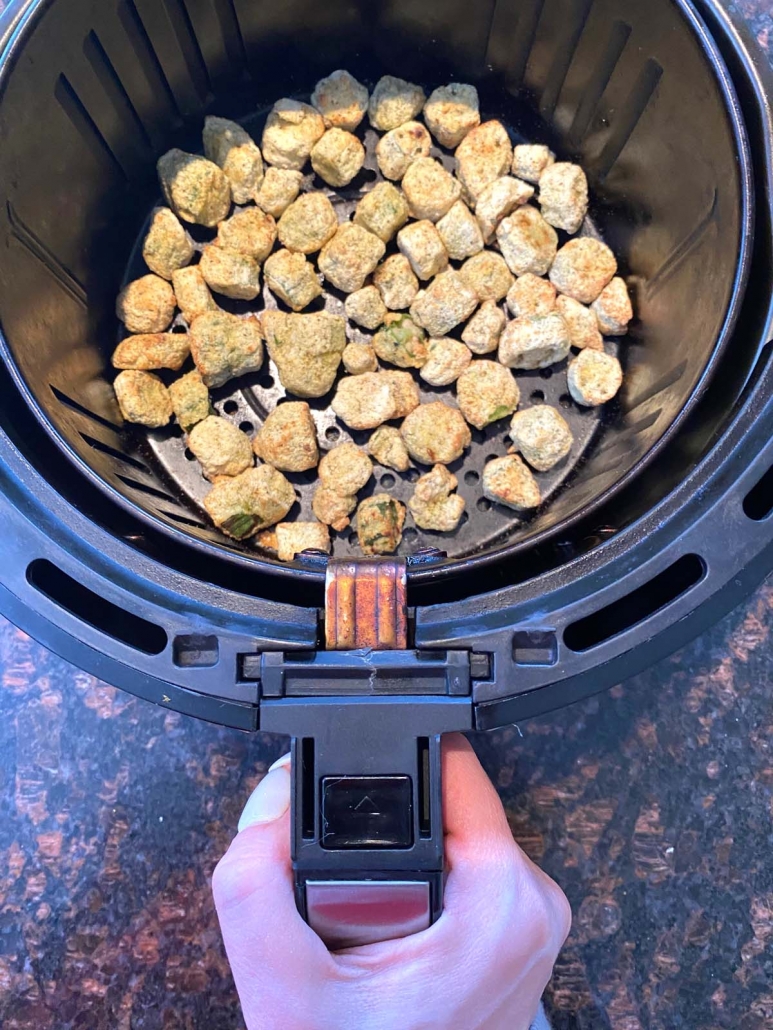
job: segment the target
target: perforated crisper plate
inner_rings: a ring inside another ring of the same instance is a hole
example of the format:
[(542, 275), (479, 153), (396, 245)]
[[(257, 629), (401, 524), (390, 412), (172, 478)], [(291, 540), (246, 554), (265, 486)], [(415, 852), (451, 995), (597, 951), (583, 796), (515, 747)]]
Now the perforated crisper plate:
[[(462, 558), (516, 537), (526, 522), (509, 509), (484, 499), (480, 480), (487, 460), (507, 454), (509, 418), (481, 431), (472, 429), (472, 444), (461, 459), (449, 467), (459, 480), (458, 491), (467, 504), (460, 526), (452, 534), (419, 530), (409, 512), (398, 554), (410, 554), (422, 547), (439, 547), (451, 558)], [(570, 425), (575, 443), (566, 460), (548, 473), (536, 473), (545, 506), (565, 487), (602, 431), (603, 409), (582, 409), (567, 394), (566, 362), (541, 371), (515, 373), (521, 393), (520, 410), (545, 402), (558, 408)], [(201, 503), (210, 487), (193, 455), (186, 449), (183, 431), (176, 424), (161, 430), (130, 430), (143, 436), (141, 448), (192, 513), (193, 524), (210, 523)], [(266, 356), (262, 371), (233, 380), (210, 394), (217, 413), (254, 436), (267, 416), (286, 395), (272, 361)], [(324, 191), (334, 205), (341, 223), (351, 218), (358, 200), (383, 178), (376, 163), (375, 148), (379, 136), (365, 124), (358, 133), (366, 148), (365, 166), (350, 186), (334, 191), (312, 173), (305, 177), (302, 190)], [(332, 412), (332, 393), (310, 402), (322, 452), (348, 440), (364, 447), (372, 433), (351, 431)], [(384, 491), (407, 505), (415, 481), (430, 468), (418, 465), (402, 475), (374, 463), (374, 475), (358, 499)], [(314, 521), (311, 504), (318, 481), (316, 469), (305, 473), (285, 473), (296, 489), (297, 502), (286, 520)], [(289, 311), (264, 285), (262, 295), (254, 302), (232, 301), (217, 294), (216, 300), (222, 308), (238, 315), (274, 307)], [(324, 283), (324, 294), (304, 311), (326, 310), (343, 316), (345, 295)], [(341, 533), (332, 533), (334, 554), (340, 557), (361, 555), (354, 526)], [(454, 387), (432, 388), (413, 371), (423, 402), (440, 399), (456, 407)], [(142, 230), (127, 271), (126, 283), (148, 273), (140, 254), (150, 219)], [(198, 249), (214, 238), (216, 231), (188, 225)], [(259, 142), (266, 111), (242, 121)], [(452, 171), (456, 165), (451, 154), (434, 146), (431, 154)], [(351, 340), (370, 340), (373, 335), (347, 322), (347, 337)], [(263, 551), (253, 540), (240, 545), (228, 540), (229, 545), (252, 551)], [(586, 220), (582, 235), (598, 235), (590, 219)], [(179, 314), (174, 326), (183, 332), (186, 323)], [(617, 353), (616, 341), (607, 341), (608, 352)], [(508, 128), (514, 143), (523, 141), (519, 134)], [(161, 373), (168, 383), (181, 373)], [(394, 241), (387, 247), (387, 255), (398, 252)], [(449, 335), (460, 338), (463, 325)]]

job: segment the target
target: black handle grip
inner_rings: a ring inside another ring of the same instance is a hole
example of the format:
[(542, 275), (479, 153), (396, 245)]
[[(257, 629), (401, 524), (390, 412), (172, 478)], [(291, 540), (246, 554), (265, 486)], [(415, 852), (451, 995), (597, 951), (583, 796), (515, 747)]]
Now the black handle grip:
[[(295, 696), (263, 699), (260, 728), (293, 736), (292, 852), (298, 909), (331, 948), (340, 948), (398, 937), (427, 928), (441, 914), (444, 870), (440, 740), (443, 732), (471, 729), (472, 712), (470, 696), (381, 695), (377, 696)], [(338, 653), (338, 662), (349, 660), (375, 691), (380, 654), (371, 652)], [(389, 652), (390, 677), (394, 676), (394, 652)], [(450, 665), (458, 673), (460, 661), (455, 656)], [(278, 660), (270, 658), (275, 671)]]

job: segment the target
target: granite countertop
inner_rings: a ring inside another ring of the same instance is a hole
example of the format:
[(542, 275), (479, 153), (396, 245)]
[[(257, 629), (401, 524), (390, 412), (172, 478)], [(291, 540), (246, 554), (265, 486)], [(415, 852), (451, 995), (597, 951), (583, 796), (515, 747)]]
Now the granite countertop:
[[(584, 704), (473, 740), (504, 801), (514, 834), (527, 852), (561, 882), (572, 903), (575, 924), (547, 996), (555, 1030), (762, 1030), (773, 1027), (773, 649), (773, 578), (746, 605), (686, 649), (632, 680)], [(231, 1030), (243, 1026), (211, 899), (209, 877), (230, 840), (243, 803), (270, 763), (286, 749), (282, 738), (248, 736), (168, 713), (122, 693), (73, 668), (0, 619), (0, 1025), (6, 1030)], [(761, 43), (773, 53), (773, 2), (748, 0), (741, 5)]]

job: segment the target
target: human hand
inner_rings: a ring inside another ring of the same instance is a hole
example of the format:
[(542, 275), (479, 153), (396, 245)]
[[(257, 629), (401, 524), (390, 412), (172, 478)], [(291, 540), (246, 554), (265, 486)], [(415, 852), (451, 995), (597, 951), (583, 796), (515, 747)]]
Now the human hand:
[(239, 824), (240, 832), (214, 872), (213, 889), (226, 949), (249, 1030), (430, 1030), (528, 1030), (572, 921), (569, 905), (561, 889), (526, 856), (513, 840), (500, 799), (469, 744), (460, 734), (443, 738), (443, 788), (446, 860), (449, 869), (443, 915), (431, 928), (409, 937), (332, 953), (299, 915), (295, 904), (290, 856), (290, 785), (289, 756), (277, 763), (250, 797)]

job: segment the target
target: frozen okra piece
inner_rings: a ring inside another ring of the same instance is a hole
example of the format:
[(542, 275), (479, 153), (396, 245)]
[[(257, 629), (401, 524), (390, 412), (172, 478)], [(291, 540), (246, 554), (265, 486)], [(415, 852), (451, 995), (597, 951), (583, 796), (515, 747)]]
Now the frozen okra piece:
[(408, 259), (415, 274), (421, 280), (429, 280), (448, 266), (448, 254), (435, 225), (430, 220), (422, 220), (407, 225), (398, 233), (397, 242), (400, 252)]
[(172, 281), (178, 305), (185, 320), (189, 325), (198, 315), (217, 310), (218, 307), (213, 298), (199, 266), (195, 265), (173, 272)]
[(346, 370), (352, 376), (362, 375), (376, 372), (379, 366), (375, 352), (371, 345), (359, 342), (353, 342), (346, 345), (343, 355), (343, 363)]
[(206, 386), (212, 388), (220, 386), (232, 378), (259, 370), (263, 361), (263, 347), (260, 323), (254, 317), (240, 318), (223, 311), (204, 313), (194, 319), (190, 327), (189, 338), (193, 360)]
[(405, 506), (387, 494), (381, 493), (362, 501), (357, 510), (357, 533), (360, 546), (364, 554), (369, 555), (390, 554), (396, 551), (401, 541), (406, 514)]
[(448, 338), (435, 338), (428, 341), (429, 359), (421, 370), (420, 375), (423, 380), (433, 386), (439, 387), (452, 385), (471, 363), (472, 355), (468, 347), (456, 340)]
[(350, 525), (350, 516), (357, 506), (357, 495), (341, 495), (320, 485), (315, 492), (312, 502), (312, 510), (319, 521), (329, 526), (337, 532), (342, 532)]
[(420, 402), (418, 387), (409, 372), (383, 371), (378, 373), (366, 373), (361, 375), (345, 377), (339, 382), (332, 406), (335, 413), (348, 427), (357, 430), (375, 429), (387, 421), (404, 417), (418, 407)]
[(563, 318), (566, 323), (572, 347), (582, 350), (587, 349), (600, 351), (604, 349), (603, 339), (598, 327), (598, 321), (594, 311), (570, 297), (558, 296), (555, 303), (556, 310)]
[(315, 424), (308, 404), (304, 402), (284, 402), (276, 407), (268, 416), (254, 439), (253, 448), (256, 455), (263, 461), (282, 471), (291, 472), (304, 472), (316, 467), (319, 461), (319, 451)]
[(402, 181), (402, 188), (409, 205), (411, 215), (418, 220), (427, 219), (432, 222), (438, 222), (461, 196), (461, 184), (443, 166), (439, 161), (429, 157), (418, 159), (410, 165)]
[(389, 257), (377, 267), (373, 275), (373, 283), (378, 290), (387, 309), (391, 311), (399, 311), (409, 308), (419, 290), (419, 282), (407, 257), (402, 254), (397, 254)]
[(319, 269), (327, 281), (344, 293), (352, 293), (362, 289), (367, 278), (375, 269), (385, 253), (385, 245), (382, 240), (359, 225), (352, 223), (345, 223), (340, 225), (331, 240), (323, 247), (318, 260)]
[(507, 325), (501, 337), (498, 356), (501, 363), (509, 368), (525, 370), (534, 370), (548, 367), (565, 359), (570, 351), (571, 341), (567, 325), (564, 320), (556, 311), (546, 316), (518, 318)]
[(174, 381), (169, 387), (169, 391), (175, 416), (179, 425), (188, 433), (195, 425), (214, 413), (210, 400), (209, 393), (198, 370), (194, 370)]
[(555, 156), (546, 145), (535, 144), (523, 144), (515, 146), (513, 154), (512, 175), (531, 183), (538, 183), (544, 171), (555, 162)]
[(221, 478), (204, 498), (204, 506), (216, 526), (227, 535), (238, 540), (246, 539), (265, 529), (282, 521), (295, 503), (295, 491), (283, 474), (268, 464), (248, 469), (236, 477)]
[(206, 157), (221, 168), (230, 183), (233, 199), (236, 204), (243, 205), (252, 200), (260, 187), (264, 176), (264, 168), (261, 152), (250, 135), (237, 123), (218, 117), (208, 116), (205, 120), (203, 135), (204, 148)]
[(528, 203), (534, 195), (534, 188), (521, 181), (509, 176), (503, 176), (487, 184), (478, 195), (475, 210), (477, 220), (485, 242), (490, 243), (493, 239), (497, 229), (501, 222), (516, 209)]
[(176, 309), (176, 300), (174, 292), (168, 281), (156, 275), (147, 275), (127, 285), (118, 296), (116, 304), (116, 314), (131, 333), (162, 333), (171, 325)]
[(201, 156), (190, 154), (175, 148), (159, 159), (157, 167), (160, 181), (167, 202), (177, 216), (185, 221), (213, 228), (229, 215), (232, 199), (230, 183), (224, 173), (217, 165)]
[(483, 493), (486, 498), (519, 512), (528, 511), (538, 507), (542, 501), (537, 480), (518, 455), (511, 455), (490, 461), (485, 466), (482, 479)]
[(461, 272), (449, 269), (436, 277), (424, 292), (416, 298), (410, 309), (410, 315), (414, 322), (426, 329), (431, 337), (440, 338), (445, 336), (458, 325), (467, 320), (478, 306), (479, 300), (478, 295)]
[(405, 417), (418, 407), (420, 403), (420, 397), (417, 385), (409, 372), (393, 370), (382, 370), (381, 378), (387, 381), (391, 390), (395, 408), (393, 417), (397, 419)]
[(404, 195), (390, 183), (379, 183), (360, 200), (355, 211), (353, 221), (381, 239), (384, 243), (388, 243), (407, 221), (409, 215), (408, 204)]
[(622, 278), (616, 277), (606, 286), (592, 306), (592, 310), (596, 315), (601, 332), (607, 336), (621, 336), (627, 334), (629, 324), (633, 317), (633, 310), (627, 286)]
[(260, 265), (255, 259), (246, 254), (222, 247), (216, 244), (212, 244), (204, 248), (199, 266), (201, 273), (209, 287), (215, 292), (232, 299), (253, 300), (257, 297), (260, 290)]
[(340, 188), (348, 185), (362, 168), (365, 158), (365, 150), (359, 139), (351, 133), (339, 128), (329, 128), (313, 147), (310, 155), (313, 169), (326, 183), (335, 188)]
[(389, 426), (381, 426), (371, 435), (368, 445), (368, 451), (379, 465), (401, 472), (406, 472), (410, 467), (410, 457), (399, 430)]
[(530, 273), (540, 276), (547, 273), (554, 261), (558, 246), (558, 236), (554, 228), (548, 224), (537, 209), (529, 204), (516, 209), (512, 214), (502, 220), (496, 230), (496, 236), (503, 256), (512, 273), (518, 277)]
[(457, 147), (468, 133), (480, 124), (479, 103), (477, 90), (474, 86), (467, 84), (452, 83), (435, 89), (424, 106), (424, 119), (431, 133), (442, 146), (453, 149)]
[(336, 415), (351, 429), (360, 430), (374, 429), (396, 417), (397, 405), (392, 384), (388, 378), (381, 373), (366, 373), (361, 375), (343, 377), (339, 382), (331, 406)]
[(414, 119), (422, 109), (425, 101), (424, 91), (418, 86), (401, 79), (387, 75), (379, 80), (371, 95), (368, 107), (369, 123), (377, 130), (387, 132), (397, 128)]
[(465, 504), (463, 498), (453, 492), (458, 486), (458, 479), (443, 465), (435, 465), (432, 471), (417, 479), (414, 492), (408, 504), (417, 526), (422, 529), (439, 532), (450, 532), (456, 529), (464, 512)]
[(301, 311), (323, 293), (322, 288), (313, 266), (302, 254), (282, 249), (268, 257), (263, 270), (266, 283), (272, 292), (295, 312)]
[(587, 178), (582, 168), (575, 164), (562, 162), (553, 164), (544, 171), (539, 180), (539, 200), (542, 214), (548, 223), (571, 234), (578, 232), (581, 227), (587, 213), (589, 199)]
[(280, 217), (288, 207), (298, 196), (303, 178), (302, 173), (298, 171), (269, 167), (266, 171), (260, 188), (255, 196), (255, 202), (259, 208), (276, 219)]
[(356, 80), (347, 70), (337, 70), (317, 83), (311, 97), (311, 103), (321, 115), (327, 128), (338, 128), (352, 132), (359, 126), (367, 110), (369, 97), (367, 88)]
[(623, 380), (622, 368), (618, 359), (601, 351), (586, 349), (569, 365), (567, 376), (569, 391), (573, 399), (579, 404), (586, 407), (599, 406), (613, 399), (621, 388)]
[(462, 261), (478, 253), (483, 250), (484, 243), (482, 234), (478, 222), (463, 200), (458, 200), (435, 225), (451, 260)]
[(497, 302), (502, 300), (507, 294), (513, 284), (513, 277), (505, 261), (501, 255), (489, 250), (485, 250), (466, 261), (458, 273), (462, 281), (471, 292), (481, 301), (491, 300)]
[(404, 368), (419, 368), (426, 363), (428, 355), (426, 344), (426, 333), (409, 315), (389, 313), (386, 318), (382, 327), (374, 338), (374, 349), (377, 356), (383, 361)]
[(195, 252), (193, 245), (188, 234), (174, 213), (168, 208), (158, 208), (153, 215), (148, 233), (143, 244), (143, 257), (148, 268), (157, 275), (167, 280), (172, 280), (174, 272), (190, 264)]
[(143, 425), (152, 428), (159, 428), (167, 425), (173, 414), (172, 403), (167, 389), (158, 377), (149, 372), (134, 370), (127, 370), (119, 373), (114, 382), (114, 389), (122, 416), (128, 422)]
[(322, 116), (315, 108), (292, 99), (282, 98), (275, 103), (267, 119), (261, 142), (263, 156), (268, 163), (279, 168), (300, 171), (309, 157), (314, 144), (319, 140), (325, 131), (325, 126)]
[(352, 321), (366, 329), (375, 330), (383, 323), (387, 315), (387, 309), (377, 288), (371, 284), (348, 295), (345, 304), (345, 314)]
[(463, 188), (466, 197), (475, 201), (486, 186), (509, 172), (512, 160), (512, 147), (506, 130), (499, 121), (490, 120), (472, 129), (461, 142), (456, 151), (456, 174)]
[(552, 313), (556, 305), (556, 291), (554, 286), (546, 279), (528, 273), (517, 279), (507, 294), (507, 306), (515, 318), (542, 316)]
[(287, 207), (277, 224), (279, 242), (287, 249), (308, 255), (317, 252), (334, 236), (338, 226), (338, 221), (333, 207), (329, 199), (320, 192), (305, 193)]
[(378, 166), (385, 178), (392, 180), (400, 180), (414, 161), (422, 157), (429, 157), (431, 148), (431, 136), (423, 125), (415, 121), (410, 121), (384, 134), (376, 145), (376, 155)]
[(372, 476), (373, 468), (371, 459), (366, 452), (352, 443), (348, 442), (339, 445), (325, 454), (319, 463), (319, 479), (324, 487), (341, 495), (354, 495), (365, 486)]
[(460, 411), (442, 402), (438, 401), (426, 404), (422, 404), (406, 417), (401, 428), (401, 433), (409, 454), (416, 461), (423, 465), (450, 464), (460, 458), (471, 443), (471, 431)]
[(249, 207), (238, 211), (228, 219), (220, 224), (216, 241), (218, 246), (250, 256), (259, 263), (263, 262), (271, 252), (277, 236), (277, 228), (273, 217), (255, 207)]
[(491, 353), (497, 350), (500, 338), (506, 324), (506, 316), (498, 306), (492, 301), (484, 301), (473, 317), (468, 323), (462, 334), (462, 339), (472, 353), (480, 355)]
[(617, 269), (617, 262), (610, 248), (600, 241), (587, 237), (569, 241), (557, 254), (550, 270), (550, 280), (559, 292), (584, 304), (592, 304), (616, 275)]
[(482, 429), (491, 424), (512, 415), (517, 409), (520, 399), (520, 392), (515, 379), (510, 371), (498, 362), (487, 360), (480, 360), (472, 363), (458, 378), (456, 388), (459, 407), (466, 420), (477, 429)]
[(329, 554), (331, 550), (331, 543), (328, 527), (320, 522), (296, 522), (294, 523), (281, 523), (277, 525), (276, 530), (278, 557), (280, 561), (292, 561), (297, 556), (308, 550), (322, 551)]
[(188, 437), (188, 447), (200, 463), (204, 475), (207, 479), (214, 480), (220, 476), (236, 476), (253, 465), (252, 443), (248, 436), (228, 420), (215, 415), (210, 415), (193, 427)]
[(180, 370), (190, 353), (190, 343), (187, 333), (158, 333), (156, 334), (142, 334), (129, 337), (122, 341), (115, 350), (112, 357), (112, 365), (119, 369), (130, 369), (148, 371), (162, 369)]
[(262, 324), (269, 353), (276, 364), (280, 380), (286, 391), (303, 398), (321, 397), (332, 388), (346, 344), (345, 321), (343, 317), (326, 313), (289, 314), (276, 311), (263, 311)]
[(569, 426), (561, 414), (554, 408), (548, 405), (536, 405), (513, 416), (510, 431), (513, 448), (520, 453), (530, 466), (538, 471), (545, 472), (553, 468), (569, 454), (573, 443), (573, 437)]

